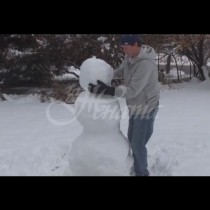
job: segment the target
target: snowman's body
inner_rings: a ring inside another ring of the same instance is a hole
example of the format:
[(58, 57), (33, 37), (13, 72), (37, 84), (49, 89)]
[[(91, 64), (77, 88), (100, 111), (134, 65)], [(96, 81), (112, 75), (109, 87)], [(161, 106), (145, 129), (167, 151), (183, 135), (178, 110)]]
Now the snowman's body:
[[(120, 129), (120, 124), (121, 114), (119, 101), (115, 97), (101, 95), (99, 96), (92, 94), (87, 90), (86, 90), (80, 94), (75, 103), (77, 121), (78, 120), (83, 128), (82, 133), (75, 140), (72, 145), (69, 160), (72, 175), (79, 176), (125, 176), (129, 175), (131, 166), (133, 162), (132, 158), (129, 155), (129, 141), (122, 133)], [(80, 75), (83, 73), (82, 70)]]

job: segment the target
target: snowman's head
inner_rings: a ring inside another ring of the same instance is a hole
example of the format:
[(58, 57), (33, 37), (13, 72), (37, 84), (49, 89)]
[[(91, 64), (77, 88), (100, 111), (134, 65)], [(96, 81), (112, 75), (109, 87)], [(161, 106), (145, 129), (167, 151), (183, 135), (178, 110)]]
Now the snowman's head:
[(103, 82), (108, 85), (111, 85), (111, 82), (114, 74), (113, 69), (110, 65), (103, 60), (93, 57), (86, 60), (85, 60), (81, 66), (80, 71), (80, 79), (79, 81), (81, 86), (86, 90), (90, 82), (91, 83), (97, 85), (97, 80), (101, 80)]

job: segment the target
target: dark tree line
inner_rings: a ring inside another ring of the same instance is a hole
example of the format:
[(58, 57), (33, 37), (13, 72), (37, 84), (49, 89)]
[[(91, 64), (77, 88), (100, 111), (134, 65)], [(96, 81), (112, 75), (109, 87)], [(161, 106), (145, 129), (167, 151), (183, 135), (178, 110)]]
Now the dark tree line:
[(84, 60), (93, 56), (104, 60), (115, 68), (119, 65), (121, 58), (119, 52), (119, 46), (115, 43), (119, 35), (104, 34), (106, 35), (94, 34), (0, 34), (0, 84), (7, 86), (14, 86), (22, 84), (33, 85), (49, 85), (51, 82), (54, 75), (60, 75), (68, 71), (67, 67), (72, 65), (79, 69)]
[[(94, 56), (104, 60), (114, 68), (117, 68), (123, 57), (119, 44), (119, 34), (0, 34), (0, 85), (9, 86), (14, 86), (26, 84), (29, 85), (50, 85), (52, 78), (56, 75), (60, 75), (68, 71), (67, 67), (72, 65), (79, 68), (86, 59)], [(188, 35), (182, 34), (178, 35), (168, 34), (143, 34), (142, 37), (145, 43), (154, 47), (158, 54), (164, 52), (164, 44), (174, 44), (174, 53), (180, 55), (185, 55), (197, 68), (196, 76), (201, 80), (205, 80), (205, 75), (204, 77), (202, 66), (205, 65), (210, 55), (210, 46), (209, 35)]]

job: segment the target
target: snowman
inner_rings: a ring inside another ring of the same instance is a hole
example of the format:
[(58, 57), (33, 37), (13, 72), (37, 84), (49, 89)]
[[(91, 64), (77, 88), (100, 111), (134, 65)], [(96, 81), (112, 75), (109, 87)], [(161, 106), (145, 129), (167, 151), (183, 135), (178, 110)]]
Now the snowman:
[(89, 92), (87, 88), (88, 88), (89, 83), (97, 84), (97, 80), (100, 80), (109, 86), (113, 77), (113, 69), (103, 60), (94, 58), (90, 58), (82, 63), (80, 75), (80, 84), (84, 90), (78, 97), (75, 102), (76, 118), (83, 128), (82, 133), (73, 141), (69, 157), (69, 163), (71, 172), (73, 176), (127, 176), (130, 174), (130, 170), (133, 163), (133, 159), (129, 154), (129, 140), (121, 133), (120, 126), (121, 114), (119, 101), (114, 97), (102, 95), (96, 95)]

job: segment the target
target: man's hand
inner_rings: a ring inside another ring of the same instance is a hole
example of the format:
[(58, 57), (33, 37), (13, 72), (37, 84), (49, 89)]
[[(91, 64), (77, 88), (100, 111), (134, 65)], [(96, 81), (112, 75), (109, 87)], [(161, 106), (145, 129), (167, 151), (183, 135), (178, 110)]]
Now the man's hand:
[(111, 85), (114, 87), (116, 87), (122, 84), (122, 79), (114, 79), (111, 81)]
[(101, 94), (114, 96), (115, 94), (115, 88), (107, 85), (101, 81), (99, 80), (97, 80), (98, 85), (93, 85), (95, 84), (90, 83), (88, 89), (91, 93), (97, 94)]

